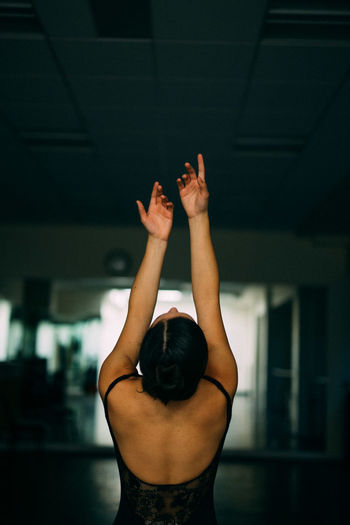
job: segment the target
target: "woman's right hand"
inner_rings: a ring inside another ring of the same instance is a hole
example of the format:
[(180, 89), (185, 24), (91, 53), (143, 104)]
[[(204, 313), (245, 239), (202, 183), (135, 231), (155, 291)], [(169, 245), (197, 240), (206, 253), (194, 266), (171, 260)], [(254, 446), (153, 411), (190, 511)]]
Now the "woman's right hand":
[(208, 208), (209, 194), (205, 180), (205, 173), (203, 157), (201, 154), (197, 154), (198, 166), (198, 178), (194, 169), (190, 163), (186, 162), (185, 166), (187, 173), (182, 175), (182, 179), (178, 177), (177, 183), (182, 204), (187, 214), (188, 218), (191, 218), (206, 212)]

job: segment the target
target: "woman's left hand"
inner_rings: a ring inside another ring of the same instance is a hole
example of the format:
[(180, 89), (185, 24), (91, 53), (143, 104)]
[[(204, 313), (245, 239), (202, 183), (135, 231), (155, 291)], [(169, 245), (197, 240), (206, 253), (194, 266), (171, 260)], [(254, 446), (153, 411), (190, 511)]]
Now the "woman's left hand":
[(171, 231), (173, 219), (173, 210), (174, 206), (163, 193), (162, 187), (159, 182), (155, 182), (153, 188), (147, 214), (141, 201), (137, 200), (136, 202), (138, 207), (141, 221), (150, 235), (156, 238), (164, 240), (168, 240)]

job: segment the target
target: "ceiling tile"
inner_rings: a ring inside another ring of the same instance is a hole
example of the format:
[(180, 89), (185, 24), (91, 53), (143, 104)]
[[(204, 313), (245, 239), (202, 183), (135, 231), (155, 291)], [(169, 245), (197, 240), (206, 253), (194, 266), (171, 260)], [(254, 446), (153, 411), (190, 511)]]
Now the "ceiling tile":
[(291, 108), (287, 109), (276, 108), (272, 106), (268, 106), (261, 110), (253, 108), (244, 112), (239, 123), (239, 133), (243, 135), (263, 136), (307, 136), (313, 127), (317, 114), (311, 115), (303, 112), (297, 113)]
[(262, 111), (265, 107), (284, 110), (291, 110), (297, 113), (306, 113), (312, 116), (319, 113), (328, 102), (336, 91), (337, 83), (296, 81), (282, 82), (255, 82), (253, 77), (246, 103), (246, 111)]
[(107, 137), (108, 134), (112, 138), (125, 133), (129, 136), (132, 134), (138, 135), (142, 134), (146, 136), (149, 134), (153, 135), (157, 133), (158, 129), (158, 122), (159, 116), (156, 108), (141, 108), (133, 107), (125, 108), (105, 107), (101, 108), (89, 107), (85, 107), (84, 112), (88, 128), (95, 130), (98, 135)]
[(41, 35), (24, 38), (16, 37), (6, 38), (4, 34), (0, 39), (0, 69), (1, 75), (13, 75), (17, 76), (40, 75), (44, 72), (46, 76), (57, 76), (57, 67), (49, 47), (45, 38)]
[(162, 128), (165, 133), (178, 133), (186, 135), (189, 137), (214, 136), (220, 137), (221, 135), (234, 134), (235, 129), (236, 115), (235, 109), (211, 108), (192, 108), (162, 108), (159, 112), (161, 120)]
[(93, 152), (86, 152), (63, 149), (51, 149), (47, 148), (46, 150), (32, 150), (32, 155), (43, 168), (51, 179), (64, 179), (68, 185), (85, 184), (83, 183), (95, 184), (97, 179), (94, 179), (98, 173), (98, 159)]
[(88, 37), (96, 37), (97, 35), (94, 20), (91, 11), (89, 2), (85, 0), (60, 0), (59, 7), (53, 2), (49, 2), (46, 0), (35, 0), (35, 8), (40, 18), (41, 23), (50, 37), (71, 37), (75, 38)]
[(239, 0), (234, 2), (230, 0), (218, 0), (214, 2), (207, 0), (194, 0), (190, 2), (186, 0), (163, 0), (159, 2), (153, 2), (153, 16), (154, 38), (161, 39), (195, 41), (232, 41), (251, 42), (257, 38), (266, 8), (266, 0)]
[(9, 104), (3, 110), (9, 119), (17, 129), (28, 129), (28, 130), (40, 128), (74, 130), (81, 128), (81, 123), (72, 105), (59, 104), (55, 104)]
[(156, 133), (146, 133), (142, 130), (136, 129), (123, 130), (122, 128), (105, 128), (102, 123), (101, 127), (96, 126), (90, 128), (90, 135), (102, 158), (105, 156), (116, 155), (122, 151), (132, 155), (158, 151), (158, 142)]
[(156, 102), (156, 83), (154, 78), (140, 77), (96, 76), (91, 75), (89, 76), (70, 76), (69, 80), (71, 84), (79, 102), (83, 106), (87, 106), (96, 108), (101, 107), (114, 107), (125, 108), (127, 105), (134, 108), (139, 107), (155, 106)]
[(46, 105), (52, 104), (54, 100), (55, 103), (69, 105), (71, 102), (68, 90), (62, 79), (59, 75), (51, 76), (42, 75), (29, 75), (31, 76), (18, 75), (6, 76), (0, 75), (0, 88), (1, 106), (3, 102), (10, 103)]
[(241, 158), (235, 157), (228, 163), (225, 171), (221, 171), (215, 170), (215, 178), (224, 184), (228, 191), (245, 194), (249, 193), (253, 196), (266, 194), (270, 195), (275, 192), (276, 188), (284, 183), (284, 176), (287, 171), (295, 161), (295, 156), (283, 158), (274, 158), (272, 153), (270, 157), (257, 157), (252, 155)]
[(287, 82), (291, 81), (314, 82), (338, 82), (342, 75), (348, 70), (350, 61), (350, 42), (348, 46), (332, 45), (329, 42), (322, 45), (318, 44), (298, 45), (288, 41), (273, 44), (262, 42), (260, 46), (254, 69), (254, 79), (257, 81), (270, 81)]
[(157, 41), (155, 44), (155, 49), (157, 68), (157, 76), (160, 78), (183, 78), (220, 79), (224, 78), (236, 81), (244, 81), (248, 73), (254, 50), (254, 46), (246, 43), (237, 44), (219, 43), (167, 42)]
[(158, 83), (158, 95), (157, 99), (160, 106), (180, 107), (189, 106), (203, 108), (215, 107), (218, 108), (232, 108), (239, 105), (244, 89), (245, 83), (227, 80), (197, 79), (168, 79), (170, 80), (161, 79)]
[(152, 43), (151, 41), (129, 41), (109, 39), (93, 39), (87, 40), (58, 39), (54, 38), (52, 43), (57, 53), (63, 68), (67, 75), (132, 76), (144, 76), (149, 77), (154, 74), (154, 65)]
[[(294, 219), (294, 226), (300, 224), (309, 210), (320, 203), (325, 196), (339, 181), (345, 177), (349, 171), (350, 161), (350, 120), (342, 110), (344, 103), (343, 98), (348, 91), (348, 84), (344, 84), (341, 88), (329, 109), (305, 148), (294, 168), (288, 175), (277, 199), (271, 201), (270, 206), (278, 213), (289, 216), (291, 225)], [(291, 195), (295, 195), (295, 201), (291, 200)]]

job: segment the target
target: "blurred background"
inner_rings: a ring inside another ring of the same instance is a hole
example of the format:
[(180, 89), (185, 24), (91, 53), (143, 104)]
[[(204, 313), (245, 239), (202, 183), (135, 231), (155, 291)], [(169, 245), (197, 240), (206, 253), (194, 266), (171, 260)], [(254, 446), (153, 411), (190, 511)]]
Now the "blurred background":
[[(98, 370), (118, 338), (126, 317), (128, 296), (146, 244), (146, 234), (140, 224), (135, 199), (148, 203), (153, 182), (158, 179), (175, 205), (174, 225), (163, 272), (155, 317), (172, 306), (195, 315), (191, 294), (188, 228), (175, 185), (187, 161), (196, 164), (196, 153), (203, 152), (210, 195), (211, 228), (220, 269), (222, 314), (239, 370), (239, 384), (218, 478), (218, 515), (223, 523), (261, 524), (265, 516), (286, 522), (342, 523), (350, 454), (350, 33), (350, 6), (347, 0), (187, 0), (136, 0), (124, 3), (118, 0), (37, 0), (30, 2), (0, 1), (0, 449), (7, 480), (4, 493), (8, 503), (19, 497), (26, 503), (23, 511), (41, 523), (79, 522), (83, 515), (77, 514), (49, 516), (53, 496), (76, 502), (91, 495), (84, 523), (112, 523), (118, 491), (111, 440), (96, 387)], [(326, 506), (330, 490), (338, 510)]]

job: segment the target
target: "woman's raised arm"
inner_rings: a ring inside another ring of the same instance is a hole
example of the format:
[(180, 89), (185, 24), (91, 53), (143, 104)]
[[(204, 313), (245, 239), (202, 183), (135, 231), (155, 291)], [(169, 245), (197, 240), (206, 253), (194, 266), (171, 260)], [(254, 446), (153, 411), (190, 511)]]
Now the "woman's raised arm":
[(128, 312), (124, 327), (114, 348), (102, 365), (99, 376), (99, 389), (102, 398), (111, 381), (121, 374), (134, 372), (139, 359), (139, 351), (145, 334), (149, 327), (153, 315), (157, 297), (161, 273), (169, 236), (171, 231), (173, 218), (173, 205), (163, 193), (162, 186), (156, 181), (153, 188), (147, 213), (141, 201), (136, 201), (142, 223), (148, 232), (148, 238), (144, 256), (132, 286), (129, 299)]
[(188, 218), (190, 233), (192, 290), (197, 315), (198, 323), (205, 335), (209, 349), (208, 362), (206, 373), (222, 381), (224, 385), (233, 396), (237, 387), (237, 366), (228, 341), (222, 319), (220, 307), (219, 290), (220, 284), (218, 266), (211, 237), (208, 210), (209, 194), (205, 178), (204, 162), (202, 155), (198, 153), (198, 178), (194, 169), (189, 163), (185, 163), (187, 173), (177, 180), (180, 197)]

